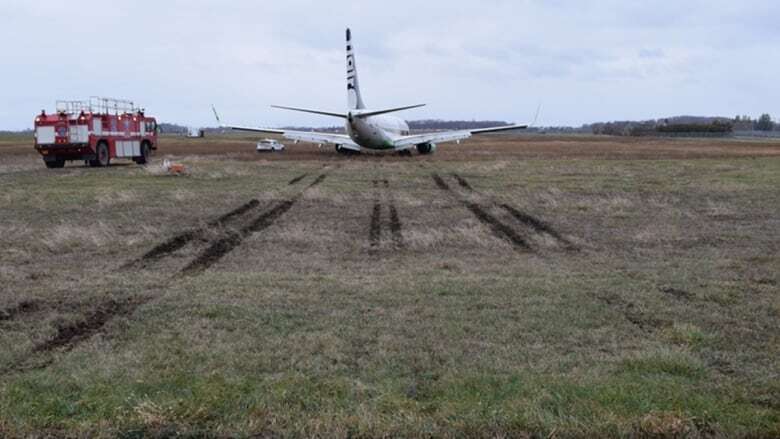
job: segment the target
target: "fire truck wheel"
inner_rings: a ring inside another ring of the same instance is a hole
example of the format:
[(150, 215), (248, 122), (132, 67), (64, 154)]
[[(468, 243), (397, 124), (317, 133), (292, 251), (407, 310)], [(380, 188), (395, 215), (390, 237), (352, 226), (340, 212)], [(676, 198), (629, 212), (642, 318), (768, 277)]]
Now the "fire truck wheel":
[(96, 163), (97, 161), (97, 166), (109, 166), (110, 162), (110, 158), (108, 146), (105, 142), (102, 142), (97, 145), (97, 158)]
[(63, 159), (57, 159), (59, 160), (49, 161), (44, 161), (45, 164), (47, 168), (52, 169), (59, 168), (63, 168), (65, 164), (65, 160)]
[(136, 163), (140, 165), (144, 165), (148, 163), (151, 151), (148, 143), (144, 142), (141, 147), (141, 156), (140, 156), (135, 159)]

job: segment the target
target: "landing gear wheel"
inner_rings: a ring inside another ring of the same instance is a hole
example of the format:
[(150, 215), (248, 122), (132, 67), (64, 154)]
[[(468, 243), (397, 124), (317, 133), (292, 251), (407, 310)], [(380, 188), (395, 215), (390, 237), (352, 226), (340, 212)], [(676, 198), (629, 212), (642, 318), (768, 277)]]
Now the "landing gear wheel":
[(97, 156), (96, 160), (90, 162), (91, 165), (101, 167), (109, 166), (110, 162), (110, 157), (107, 143), (99, 143), (97, 146)]
[(150, 155), (151, 155), (151, 150), (148, 143), (143, 143), (141, 146), (141, 156), (137, 157), (135, 160), (136, 163), (140, 165), (144, 165), (148, 163)]
[(349, 148), (346, 148), (341, 145), (336, 145), (335, 148), (337, 152), (344, 155), (349, 156), (360, 154), (360, 152)]
[(65, 160), (63, 159), (56, 159), (58, 160), (50, 161), (44, 161), (46, 167), (50, 169), (52, 169), (63, 168), (65, 164)]

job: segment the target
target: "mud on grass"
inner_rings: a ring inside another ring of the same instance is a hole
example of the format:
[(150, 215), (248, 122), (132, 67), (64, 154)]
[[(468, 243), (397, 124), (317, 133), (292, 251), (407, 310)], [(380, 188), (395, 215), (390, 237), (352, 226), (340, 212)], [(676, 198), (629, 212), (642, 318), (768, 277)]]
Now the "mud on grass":
[[(454, 194), (449, 185), (437, 174), (433, 174), (432, 177), (437, 187), (457, 198), (477, 219), (485, 225), (498, 237), (506, 240), (513, 244), (517, 248), (523, 251), (530, 251), (531, 247), (525, 238), (518, 233), (515, 229), (500, 220), (490, 213), (482, 206), (478, 203)], [(461, 186), (469, 190), (473, 190), (464, 179), (456, 174), (453, 174)]]
[(51, 351), (57, 349), (69, 349), (98, 332), (112, 319), (118, 316), (130, 315), (137, 307), (149, 301), (151, 298), (130, 298), (121, 300), (111, 300), (98, 304), (95, 309), (87, 313), (83, 319), (73, 324), (64, 325), (57, 328), (57, 332), (54, 337), (39, 344), (32, 349), (34, 353)]

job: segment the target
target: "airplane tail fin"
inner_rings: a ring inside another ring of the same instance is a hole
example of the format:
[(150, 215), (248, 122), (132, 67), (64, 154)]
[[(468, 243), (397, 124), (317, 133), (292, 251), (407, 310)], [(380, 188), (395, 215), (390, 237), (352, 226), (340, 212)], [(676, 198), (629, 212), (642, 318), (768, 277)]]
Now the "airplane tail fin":
[(351, 110), (357, 110), (366, 108), (361, 96), (356, 65), (352, 40), (351, 30), (347, 27), (346, 34), (347, 69), (347, 85), (348, 107)]

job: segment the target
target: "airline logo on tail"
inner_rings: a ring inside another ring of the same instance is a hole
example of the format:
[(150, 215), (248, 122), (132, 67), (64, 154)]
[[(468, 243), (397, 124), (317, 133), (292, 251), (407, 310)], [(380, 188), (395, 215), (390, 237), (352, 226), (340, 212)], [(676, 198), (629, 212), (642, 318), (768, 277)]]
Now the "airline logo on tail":
[(348, 103), (349, 109), (364, 109), (365, 105), (362, 100), (360, 93), (356, 69), (353, 48), (351, 40), (351, 33), (350, 29), (346, 29), (347, 59), (347, 83)]

